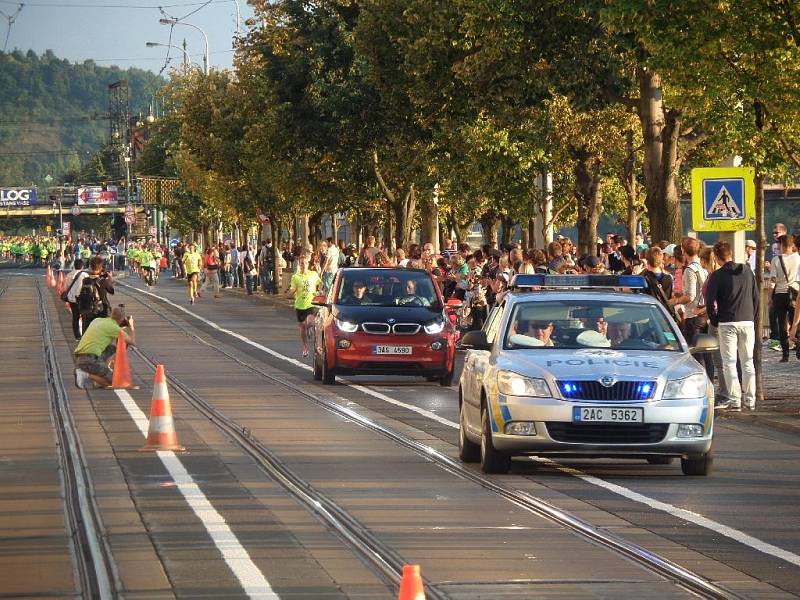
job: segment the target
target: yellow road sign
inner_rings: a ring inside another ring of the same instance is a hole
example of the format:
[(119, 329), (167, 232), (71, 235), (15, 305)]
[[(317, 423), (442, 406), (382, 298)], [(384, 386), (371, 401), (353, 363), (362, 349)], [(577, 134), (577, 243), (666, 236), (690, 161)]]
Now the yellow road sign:
[(749, 167), (727, 167), (723, 168), (692, 168), (691, 178), (692, 182), (692, 219), (693, 227), (697, 232), (710, 231), (725, 231), (754, 230), (756, 225), (755, 212), (755, 198), (754, 169)]

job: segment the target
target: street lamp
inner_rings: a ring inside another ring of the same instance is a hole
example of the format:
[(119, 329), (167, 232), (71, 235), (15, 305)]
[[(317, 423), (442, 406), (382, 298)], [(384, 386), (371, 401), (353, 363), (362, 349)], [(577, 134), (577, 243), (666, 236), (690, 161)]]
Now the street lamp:
[(240, 6), (238, 0), (231, 0), (235, 3), (236, 9), (236, 32), (238, 37), (240, 34), (240, 19), (241, 21), (240, 12)]
[(165, 25), (182, 25), (191, 27), (199, 31), (203, 35), (205, 42), (204, 67), (204, 72), (207, 76), (209, 73), (209, 49), (208, 38), (205, 32), (199, 27), (193, 24), (175, 19), (161, 18), (158, 23)]
[(184, 59), (184, 63), (190, 67), (192, 66), (191, 59), (186, 49), (175, 45), (153, 42), (146, 42), (146, 47), (150, 48), (155, 47), (168, 47), (173, 49), (180, 50), (183, 54)]

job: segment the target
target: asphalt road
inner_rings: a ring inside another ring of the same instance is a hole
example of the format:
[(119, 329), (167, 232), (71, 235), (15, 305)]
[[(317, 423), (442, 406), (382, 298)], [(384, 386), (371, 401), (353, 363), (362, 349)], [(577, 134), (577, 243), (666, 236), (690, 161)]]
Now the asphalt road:
[[(522, 459), (515, 461), (514, 474), (531, 480), (551, 493), (547, 500), (571, 510), (576, 499), (629, 523), (792, 593), (800, 595), (800, 516), (798, 508), (798, 482), (800, 478), (800, 439), (796, 435), (748, 423), (718, 419), (715, 446), (715, 473), (708, 478), (687, 478), (681, 474), (679, 465), (651, 466), (642, 461), (601, 459), (588, 461), (564, 460), (554, 464)], [(180, 283), (164, 279), (151, 293), (167, 298), (220, 327), (230, 329), (282, 356), (276, 357), (245, 343), (237, 343), (243, 352), (294, 377), (309, 381), (311, 373), (283, 357), (302, 362), (293, 311), (280, 303), (268, 303), (243, 296), (240, 302), (230, 303), (232, 292), (220, 300), (205, 298), (190, 308)], [(353, 377), (334, 387), (336, 394), (393, 419), (397, 419), (452, 445), (456, 443), (457, 401), (457, 385), (445, 389), (417, 378)], [(231, 343), (229, 336), (199, 321), (194, 322), (217, 339)], [(413, 407), (440, 417), (444, 424), (407, 407)], [(258, 307), (258, 318), (252, 318), (254, 304)]]
[[(445, 388), (418, 378), (354, 377), (326, 387), (311, 380), (310, 360), (301, 358), (295, 315), (288, 306), (228, 291), (219, 300), (205, 297), (192, 307), (180, 282), (163, 279), (152, 291), (133, 278), (119, 283), (114, 302), (123, 302), (136, 317), (140, 348), (152, 359), (167, 366), (168, 377), (181, 382), (235, 420), (254, 438), (269, 446), (281, 461), (406, 560), (421, 564), (428, 582), (453, 599), (555, 597), (661, 598), (686, 597), (685, 591), (647, 570), (438, 467), (424, 457), (309, 401), (303, 394), (321, 395), (451, 456), (456, 455), (457, 387)], [(396, 595), (332, 530), (301, 506), (177, 393), (172, 398), (181, 443), (190, 450), (176, 459), (141, 452), (144, 414), (149, 409), (152, 369), (133, 354), (134, 377), (142, 389), (129, 392), (70, 390), (70, 397), (89, 450), (108, 533), (129, 597), (244, 597), (253, 572), (270, 580), (280, 598), (390, 598)], [(682, 476), (679, 465), (655, 466), (632, 460), (516, 460), (511, 474), (493, 479), (536, 497), (726, 586), (743, 598), (774, 598), (800, 595), (800, 545), (797, 508), (798, 436), (742, 421), (717, 420), (716, 473), (706, 478)], [(71, 382), (69, 315), (52, 295), (50, 313), (60, 321), (62, 377)], [(10, 508), (0, 523), (0, 545), (12, 554), (19, 532), (1, 527), (19, 518)], [(223, 350), (293, 388), (270, 382), (217, 352)], [(201, 492), (219, 516), (207, 524), (208, 508), (186, 508), (195, 494)], [(3, 426), (16, 432), (26, 421), (26, 412)], [(174, 470), (177, 464), (191, 479), (188, 489)], [(12, 327), (7, 310), (0, 310), (0, 325)], [(35, 337), (26, 337), (30, 356), (37, 351)], [(19, 491), (15, 511), (24, 511), (25, 496)], [(12, 455), (5, 461), (24, 474)], [(14, 300), (28, 292), (18, 289)]]

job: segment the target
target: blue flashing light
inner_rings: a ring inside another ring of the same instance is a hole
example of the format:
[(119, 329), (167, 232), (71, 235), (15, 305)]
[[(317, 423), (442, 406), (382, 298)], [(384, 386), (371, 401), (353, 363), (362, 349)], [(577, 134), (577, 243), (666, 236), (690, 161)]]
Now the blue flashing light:
[(639, 396), (642, 400), (650, 398), (654, 389), (654, 385), (649, 382), (643, 382), (638, 385), (637, 391)]
[(643, 276), (637, 275), (620, 275), (616, 277), (618, 278), (620, 287), (636, 288), (640, 289), (644, 289), (648, 286), (646, 280)]
[(647, 283), (644, 277), (637, 275), (561, 275), (539, 274), (517, 274), (511, 279), (510, 288), (530, 288), (534, 287), (549, 288), (618, 288), (647, 289)]

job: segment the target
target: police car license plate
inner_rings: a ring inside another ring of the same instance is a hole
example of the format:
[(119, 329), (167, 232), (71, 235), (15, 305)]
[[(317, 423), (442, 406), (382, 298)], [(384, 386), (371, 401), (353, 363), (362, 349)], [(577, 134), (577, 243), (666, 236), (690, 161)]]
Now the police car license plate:
[(374, 345), (372, 349), (373, 354), (384, 355), (412, 355), (412, 346), (396, 346), (378, 345)]
[(637, 407), (632, 408), (620, 407), (606, 407), (608, 406), (599, 407), (595, 406), (591, 407), (582, 406), (578, 407), (573, 407), (573, 422), (603, 422), (626, 423), (643, 423), (643, 408)]

